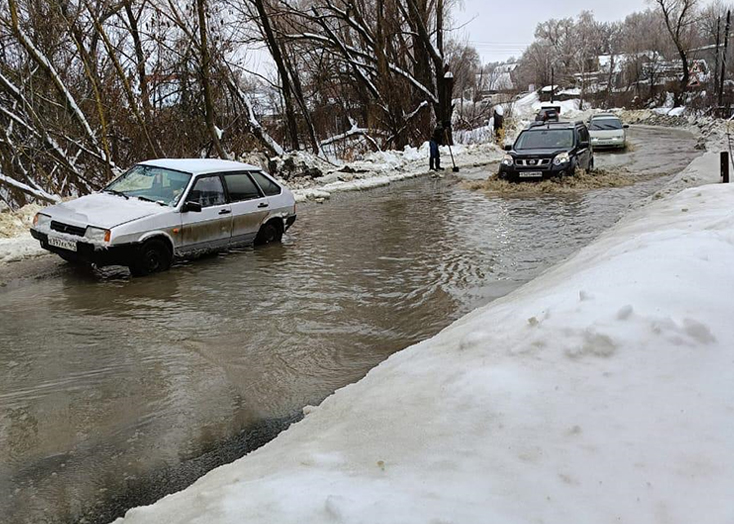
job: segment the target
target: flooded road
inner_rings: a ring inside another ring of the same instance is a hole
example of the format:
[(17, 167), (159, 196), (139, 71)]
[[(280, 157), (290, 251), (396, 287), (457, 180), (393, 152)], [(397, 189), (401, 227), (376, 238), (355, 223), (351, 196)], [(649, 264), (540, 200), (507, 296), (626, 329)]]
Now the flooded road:
[[(573, 194), (494, 198), (463, 189), (456, 178), (423, 178), (365, 192), (337, 195), (326, 204), (299, 205), (299, 219), (282, 244), (230, 253), (179, 264), (169, 272), (148, 278), (129, 279), (125, 272), (94, 273), (64, 266), (49, 277), (0, 288), (0, 523), (107, 523), (133, 505), (148, 503), (187, 485), (213, 467), (225, 463), (266, 442), (296, 418), (304, 406), (317, 403), (337, 389), (355, 381), (394, 352), (433, 335), (467, 312), (509, 292), (580, 248), (614, 223), (634, 202), (660, 188), (665, 178), (648, 179), (632, 186)], [(634, 145), (634, 154), (643, 154), (647, 144), (671, 140), (680, 156), (680, 169), (695, 156), (693, 137), (678, 131), (635, 131), (646, 143)], [(485, 178), (489, 172), (477, 169), (465, 175)], [(624, 155), (608, 155), (609, 161), (624, 163)], [(629, 170), (638, 161), (626, 156)]]

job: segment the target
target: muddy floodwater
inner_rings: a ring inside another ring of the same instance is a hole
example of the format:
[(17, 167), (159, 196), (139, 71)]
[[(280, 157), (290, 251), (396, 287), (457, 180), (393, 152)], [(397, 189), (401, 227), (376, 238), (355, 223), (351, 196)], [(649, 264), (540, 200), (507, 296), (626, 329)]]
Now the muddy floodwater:
[[(299, 416), (304, 405), (316, 404), (337, 389), (357, 380), (392, 353), (431, 336), (467, 312), (513, 290), (583, 246), (613, 224), (636, 201), (658, 189), (667, 178), (647, 176), (656, 161), (662, 172), (676, 172), (695, 156), (693, 137), (677, 130), (632, 130), (634, 153), (597, 156), (597, 166), (634, 168), (638, 162), (645, 175), (638, 184), (566, 194), (492, 196), (465, 189), (456, 177), (422, 178), (366, 192), (337, 195), (325, 204), (300, 205), (298, 221), (281, 245), (240, 251), (177, 264), (169, 273), (131, 280), (125, 271), (91, 272), (51, 263), (47, 272), (0, 288), (0, 523), (105, 523), (123, 514), (128, 507), (151, 502), (172, 491), (182, 489), (211, 468), (229, 462), (269, 440)], [(473, 180), (487, 176), (489, 171), (476, 169), (461, 175)], [(677, 155), (673, 161), (662, 144)]]

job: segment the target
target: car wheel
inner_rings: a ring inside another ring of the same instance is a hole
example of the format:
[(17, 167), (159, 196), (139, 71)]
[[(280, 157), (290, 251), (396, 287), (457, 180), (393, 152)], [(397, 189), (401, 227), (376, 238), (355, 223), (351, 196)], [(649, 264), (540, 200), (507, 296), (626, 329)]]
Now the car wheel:
[(138, 259), (129, 267), (133, 276), (145, 276), (154, 273), (169, 270), (172, 260), (172, 254), (169, 248), (163, 241), (156, 239), (152, 239), (145, 242), (140, 249)]
[(255, 245), (264, 245), (280, 241), (283, 233), (281, 226), (279, 228), (277, 223), (273, 221), (270, 221), (263, 225), (262, 225), (255, 239)]

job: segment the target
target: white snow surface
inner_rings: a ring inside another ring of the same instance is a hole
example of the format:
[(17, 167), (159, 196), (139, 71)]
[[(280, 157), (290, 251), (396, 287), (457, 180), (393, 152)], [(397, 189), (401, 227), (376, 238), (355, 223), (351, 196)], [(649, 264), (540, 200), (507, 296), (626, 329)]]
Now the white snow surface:
[(24, 259), (48, 254), (48, 251), (41, 248), (40, 243), (36, 240), (27, 231), (17, 236), (8, 238), (0, 238), (0, 263), (16, 262)]
[(360, 381), (339, 390), (319, 406), (305, 409), (306, 417), (265, 446), (235, 462), (212, 471), (185, 490), (146, 507), (132, 509), (117, 524), (202, 523), (486, 523), (618, 523), (721, 524), (734, 522), (734, 324), (730, 318), (734, 285), (731, 263), (734, 258), (734, 185), (710, 184), (719, 180), (708, 154), (678, 177), (678, 183), (706, 183), (654, 201), (630, 215), (575, 256), (507, 296), (469, 314), (434, 337), (391, 356)]
[[(348, 173), (340, 171), (333, 171), (313, 181), (306, 187), (296, 187), (286, 183), (292, 190), (298, 203), (311, 199), (320, 199), (329, 198), (332, 193), (363, 190), (386, 185), (398, 181), (429, 174), (428, 166), (429, 156), (429, 146), (426, 142), (418, 148), (407, 146), (401, 151), (382, 151), (369, 153), (361, 159), (349, 163), (349, 167), (358, 172)], [(442, 167), (449, 172), (453, 166), (451, 157), (453, 153), (454, 161), (460, 169), (485, 165), (500, 161), (504, 154), (498, 146), (487, 142), (478, 144), (446, 146), (440, 147)], [(455, 131), (454, 136), (458, 138), (463, 135)]]

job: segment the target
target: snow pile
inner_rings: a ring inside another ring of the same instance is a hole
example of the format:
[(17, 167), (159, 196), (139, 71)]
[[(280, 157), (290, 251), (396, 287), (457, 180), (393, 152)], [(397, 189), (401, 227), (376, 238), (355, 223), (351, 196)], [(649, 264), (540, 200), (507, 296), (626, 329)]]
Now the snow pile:
[(0, 238), (0, 263), (16, 262), (24, 259), (48, 254), (48, 252), (42, 249), (39, 242), (31, 237), (30, 233), (26, 232), (15, 237), (7, 238)]
[[(429, 174), (428, 166), (429, 148), (427, 141), (419, 148), (406, 146), (403, 151), (394, 151), (372, 152), (357, 160), (330, 172), (319, 178), (304, 180), (295, 180), (287, 183), (294, 193), (299, 203), (308, 199), (324, 199), (336, 192), (362, 190), (387, 185), (393, 182)], [(452, 152), (458, 168), (475, 167), (501, 161), (504, 152), (496, 145), (489, 143), (467, 145), (459, 144), (451, 147), (445, 146), (440, 147), (442, 167), (449, 171), (452, 167), (451, 156)]]
[(734, 259), (734, 185), (711, 185), (689, 189), (637, 211), (571, 259), (509, 295), (462, 318), (435, 337), (392, 356), (357, 383), (341, 389), (272, 442), (235, 463), (214, 470), (186, 490), (144, 508), (132, 509), (118, 524), (169, 523), (357, 523), (497, 522), (524, 524), (528, 522), (580, 523), (649, 522), (722, 524), (733, 522), (734, 414), (734, 324), (730, 319), (734, 283), (729, 262)]
[(33, 218), (37, 212), (45, 206), (34, 204), (29, 204), (15, 211), (7, 209), (0, 212), (0, 238), (7, 238), (14, 237), (26, 231), (31, 227)]
[(667, 108), (665, 107), (652, 109), (652, 111), (658, 114), (670, 116), (682, 116), (686, 108), (678, 106), (680, 107)]
[(32, 238), (28, 232), (34, 216), (43, 206), (36, 204), (29, 204), (16, 211), (6, 210), (0, 212), (0, 263), (15, 261), (29, 257), (41, 255), (47, 253), (40, 246), (39, 242)]
[(532, 121), (535, 117), (540, 109), (545, 106), (559, 106), (561, 109), (560, 117), (564, 120), (574, 120), (579, 119), (586, 115), (586, 111), (579, 111), (579, 104), (580, 100), (577, 98), (561, 101), (547, 102), (541, 102), (537, 92), (531, 92), (514, 102), (512, 109), (513, 118), (517, 120), (528, 121)]

